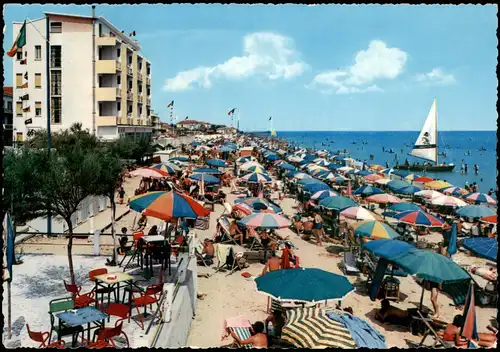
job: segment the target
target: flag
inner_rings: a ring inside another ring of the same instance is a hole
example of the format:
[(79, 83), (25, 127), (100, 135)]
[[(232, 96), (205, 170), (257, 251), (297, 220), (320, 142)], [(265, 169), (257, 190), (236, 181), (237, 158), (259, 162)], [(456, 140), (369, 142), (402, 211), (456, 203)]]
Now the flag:
[(169, 104), (168, 104), (167, 108), (173, 107), (174, 105), (174, 101), (173, 101)]
[(26, 65), (27, 64), (27, 60), (25, 59), (21, 60), (20, 61), (20, 65)]
[(23, 112), (30, 112), (30, 106), (29, 106), (25, 108), (23, 108)]
[(26, 120), (25, 121), (25, 125), (32, 124), (32, 119), (30, 118)]
[(470, 340), (479, 340), (477, 329), (477, 326), (475, 312), (474, 284), (471, 282), (465, 304), (464, 311), (464, 323), (461, 330), (461, 336), (465, 337)]
[(14, 43), (13, 44), (12, 48), (7, 53), (8, 56), (13, 57), (16, 55), (17, 51), (26, 45), (26, 22), (25, 20)]
[(136, 35), (135, 31), (134, 31), (130, 33), (129, 36), (130, 37), (135, 36)]
[(188, 118), (188, 116), (186, 116), (185, 120), (189, 119)]
[(272, 116), (271, 118), (270, 116), (268, 121), (271, 121), (272, 120)]
[(14, 243), (15, 235), (11, 217), (9, 213), (6, 213), (4, 217), (3, 224), (3, 234), (2, 234), (4, 245), (3, 252), (4, 250), (4, 261), (2, 262), (6, 264), (6, 267), (2, 269), (8, 269), (3, 271), (3, 281), (12, 280), (12, 265), (13, 267), (15, 253), (14, 248)]
[(25, 100), (29, 100), (29, 94), (25, 94), (25, 95), (18, 97), (21, 98), (19, 99), (23, 101)]
[(21, 88), (28, 88), (28, 82), (27, 82), (20, 87)]
[(237, 108), (234, 108), (228, 112), (228, 116), (231, 116), (233, 113), (234, 115), (234, 113), (236, 109)]
[(24, 75), (24, 77), (27, 81), (28, 79), (28, 73), (27, 71)]

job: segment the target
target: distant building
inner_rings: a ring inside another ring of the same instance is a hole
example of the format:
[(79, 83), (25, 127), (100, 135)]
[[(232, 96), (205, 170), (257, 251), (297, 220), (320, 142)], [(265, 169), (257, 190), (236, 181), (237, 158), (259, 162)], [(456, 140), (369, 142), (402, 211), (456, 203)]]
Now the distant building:
[(199, 131), (210, 128), (211, 124), (210, 123), (193, 120), (183, 120), (185, 121), (181, 121), (176, 124), (176, 127), (186, 129), (192, 131)]
[(216, 130), (217, 134), (221, 134), (226, 135), (236, 134), (237, 133), (237, 129), (233, 127), (226, 127), (228, 126), (219, 128)]
[(151, 122), (153, 130), (153, 132), (157, 131), (161, 129), (161, 123), (162, 125), (160, 118), (158, 114), (157, 114), (153, 111), (151, 111)]
[(3, 87), (3, 122), (2, 120), (3, 128), (3, 146), (12, 146), (13, 142), (13, 135), (14, 131), (13, 122), (13, 91), (12, 87)]
[[(129, 37), (103, 17), (95, 17), (45, 12), (43, 17), (32, 21), (26, 27), (27, 42), (13, 59), (13, 75), (14, 89), (13, 96), (16, 106), (14, 125), (16, 132), (16, 139), (21, 142), (27, 138), (30, 131), (47, 128), (47, 114), (49, 105), (51, 130), (56, 131), (69, 128), (73, 123), (81, 123), (83, 128), (106, 140), (112, 140), (124, 135), (151, 134), (152, 130), (151, 113), (151, 63), (139, 53), (141, 49), (138, 42)], [(13, 40), (15, 40), (24, 22), (13, 22)], [(48, 101), (47, 92), (50, 86), (50, 96)], [(47, 49), (47, 41), (51, 42)]]

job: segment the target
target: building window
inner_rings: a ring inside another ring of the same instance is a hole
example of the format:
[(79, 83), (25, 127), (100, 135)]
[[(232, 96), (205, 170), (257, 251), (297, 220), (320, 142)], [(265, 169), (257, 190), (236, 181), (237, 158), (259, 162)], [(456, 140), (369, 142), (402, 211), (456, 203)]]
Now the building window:
[(35, 88), (41, 88), (41, 73), (35, 73)]
[(51, 54), (50, 58), (51, 68), (61, 68), (61, 46), (51, 46)]
[(121, 51), (120, 48), (117, 48), (117, 59), (120, 59), (121, 55)]
[(121, 110), (121, 102), (117, 102), (117, 111), (120, 112)]
[(62, 22), (51, 22), (50, 25), (50, 32), (53, 33), (61, 33), (62, 31)]
[(98, 32), (99, 30), (99, 37), (103, 37), (103, 30), (102, 25), (103, 24), (99, 23)]
[(51, 95), (55, 95), (57, 96), (62, 95), (62, 84), (61, 80), (62, 76), (61, 71), (51, 71)]
[(22, 50), (18, 50), (16, 53), (16, 58), (19, 62), (20, 59), (21, 61), (23, 57), (22, 53)]
[(35, 60), (41, 60), (42, 53), (41, 52), (41, 47), (42, 46), (39, 45), (35, 46)]
[(22, 106), (22, 102), (16, 102), (16, 116), (21, 116), (23, 115), (22, 108), (23, 110)]
[(23, 133), (21, 132), (17, 132), (16, 135), (16, 141), (19, 142), (23, 142)]
[(117, 85), (121, 85), (121, 75), (117, 75)]
[(35, 116), (40, 117), (42, 113), (42, 107), (41, 102), (35, 102)]
[(21, 88), (22, 86), (22, 74), (16, 74), (16, 88)]
[(62, 105), (61, 98), (59, 97), (52, 97), (51, 100), (51, 123), (58, 124), (60, 124), (62, 120)]
[(150, 67), (148, 64), (147, 69), (147, 74), (149, 77), (150, 73)]
[(128, 90), (132, 89), (132, 81), (130, 80), (128, 80), (127, 89), (130, 89)]
[(10, 111), (12, 111), (13, 105), (12, 106), (12, 101), (8, 101), (7, 104), (7, 109)]
[(139, 116), (143, 115), (142, 114), (142, 105), (139, 104), (138, 107), (139, 112)]
[(150, 92), (150, 88), (147, 88), (147, 95), (150, 96), (151, 95)]

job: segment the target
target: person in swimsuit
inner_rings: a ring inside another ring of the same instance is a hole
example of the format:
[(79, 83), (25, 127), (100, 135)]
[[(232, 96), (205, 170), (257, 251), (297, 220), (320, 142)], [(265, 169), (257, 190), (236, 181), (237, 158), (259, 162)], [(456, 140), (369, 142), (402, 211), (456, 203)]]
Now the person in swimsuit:
[(322, 219), (318, 212), (314, 212), (314, 219), (313, 228), (313, 232), (316, 238), (317, 243), (319, 246), (323, 246), (321, 239), (321, 236), (323, 229)]
[(257, 348), (268, 348), (268, 341), (267, 336), (264, 332), (264, 327), (265, 327), (263, 322), (258, 321), (253, 324), (252, 329), (254, 334), (249, 338), (245, 340), (241, 340), (232, 330), (231, 335), (235, 340), (237, 342), (241, 345), (245, 345), (252, 344), (252, 347)]
[(376, 316), (377, 319), (382, 322), (392, 323), (394, 324), (406, 326), (410, 324), (411, 318), (407, 310), (403, 310), (396, 307), (391, 306), (389, 300), (385, 299), (381, 301), (381, 309), (377, 311)]
[(277, 256), (275, 251), (271, 251), (271, 256), (266, 263), (262, 271), (261, 276), (262, 276), (268, 272), (279, 270), (280, 270), (281, 266), (281, 258)]
[[(438, 336), (439, 336), (445, 341), (454, 342), (456, 347), (463, 348), (467, 348), (468, 344), (467, 339), (463, 338), (460, 331), (464, 324), (465, 320), (462, 315), (456, 315), (454, 319), (452, 324), (448, 324), (444, 332), (438, 332)], [(478, 333), (479, 341), (474, 340), (479, 346), (484, 347), (492, 347), (497, 339), (496, 335), (498, 331), (491, 326), (486, 327), (493, 332), (487, 333)]]

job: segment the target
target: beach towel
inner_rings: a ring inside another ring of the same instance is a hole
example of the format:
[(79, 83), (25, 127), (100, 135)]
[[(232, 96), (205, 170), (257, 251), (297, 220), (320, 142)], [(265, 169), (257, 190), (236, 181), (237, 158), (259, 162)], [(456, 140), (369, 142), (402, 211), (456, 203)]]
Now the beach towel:
[(337, 314), (333, 312), (326, 312), (327, 316), (331, 319), (344, 325), (350, 332), (354, 341), (355, 341), (357, 347), (362, 347), (378, 349), (384, 349), (388, 348), (385, 342), (385, 337), (366, 321), (350, 314)]
[(497, 279), (497, 272), (491, 269), (489, 269), (482, 267), (471, 267), (470, 272), (477, 275), (486, 280), (491, 281), (496, 281)]
[(251, 328), (252, 326), (249, 320), (244, 316), (238, 316), (236, 317), (226, 318), (223, 323), (223, 330), (221, 336), (221, 341), (225, 339), (230, 336), (229, 331), (228, 333), (228, 328)]

